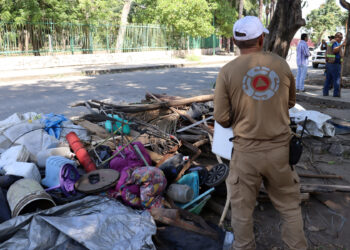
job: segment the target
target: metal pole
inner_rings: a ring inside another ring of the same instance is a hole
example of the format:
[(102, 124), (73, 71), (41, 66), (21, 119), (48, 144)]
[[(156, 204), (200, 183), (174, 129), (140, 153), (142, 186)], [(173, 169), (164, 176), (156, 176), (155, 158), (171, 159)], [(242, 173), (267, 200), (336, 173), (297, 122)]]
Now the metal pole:
[(215, 41), (215, 16), (213, 13), (213, 25), (214, 29), (213, 40), (213, 55), (215, 55), (215, 46), (216, 48)]
[(110, 49), (109, 46), (109, 24), (106, 25), (107, 30), (106, 35), (107, 49), (107, 53), (108, 53)]

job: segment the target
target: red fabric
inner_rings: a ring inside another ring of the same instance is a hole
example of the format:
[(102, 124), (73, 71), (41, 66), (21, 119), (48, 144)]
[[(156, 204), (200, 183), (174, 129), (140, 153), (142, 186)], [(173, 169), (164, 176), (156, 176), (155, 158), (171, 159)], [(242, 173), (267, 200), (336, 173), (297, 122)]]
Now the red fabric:
[(80, 163), (84, 168), (86, 172), (90, 172), (96, 170), (96, 166), (94, 162), (92, 160), (88, 153), (81, 142), (79, 138), (74, 132), (71, 132), (65, 136), (71, 148), (74, 152), (75, 153), (77, 158)]
[[(293, 38), (290, 44), (291, 47), (297, 47), (297, 46), (300, 41), (300, 39), (298, 38)], [(308, 47), (315, 47), (315, 44), (309, 39), (307, 42)]]

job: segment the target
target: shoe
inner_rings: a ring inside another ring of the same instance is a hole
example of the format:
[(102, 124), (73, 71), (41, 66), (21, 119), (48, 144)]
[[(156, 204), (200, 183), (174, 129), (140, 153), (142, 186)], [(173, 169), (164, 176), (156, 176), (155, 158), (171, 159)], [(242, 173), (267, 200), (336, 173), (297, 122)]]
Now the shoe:
[(323, 96), (330, 96), (327, 94), (323, 94)]
[(296, 92), (297, 93), (299, 93), (301, 91), (297, 89)]
[(300, 91), (302, 92), (306, 92), (306, 90), (304, 89), (302, 90)]
[(340, 95), (333, 95), (333, 97), (339, 97), (340, 99)]

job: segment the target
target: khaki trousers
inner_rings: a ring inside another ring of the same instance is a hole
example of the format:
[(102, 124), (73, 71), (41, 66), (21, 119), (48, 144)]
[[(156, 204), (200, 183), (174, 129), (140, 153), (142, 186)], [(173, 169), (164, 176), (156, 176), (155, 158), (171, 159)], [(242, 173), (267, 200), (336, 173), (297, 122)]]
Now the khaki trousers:
[(292, 170), (289, 164), (289, 145), (280, 147), (275, 149), (257, 152), (242, 152), (234, 151), (232, 159), (230, 163), (230, 172), (227, 180), (229, 185), (231, 194), (230, 198), (232, 215), (232, 225), (234, 232), (235, 240), (233, 244), (233, 249), (237, 250), (242, 249), (255, 249), (255, 240), (253, 230), (253, 212), (262, 181), (274, 206), (280, 213), (283, 221), (282, 228), (282, 238), (284, 242), (289, 249), (296, 249), (300, 250), (307, 249), (307, 242), (304, 235), (302, 217), (300, 203), (300, 189), (299, 178), (296, 172)]

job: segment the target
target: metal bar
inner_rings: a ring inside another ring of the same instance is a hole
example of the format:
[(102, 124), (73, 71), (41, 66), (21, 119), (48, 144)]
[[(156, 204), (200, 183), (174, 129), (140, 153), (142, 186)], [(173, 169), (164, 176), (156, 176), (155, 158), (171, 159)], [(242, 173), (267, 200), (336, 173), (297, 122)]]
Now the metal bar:
[(210, 120), (214, 118), (215, 117), (211, 116), (209, 117), (204, 119), (200, 121), (196, 122), (192, 124), (177, 130), (176, 132), (179, 133), (184, 131), (188, 129), (196, 126), (206, 122), (206, 121)]

